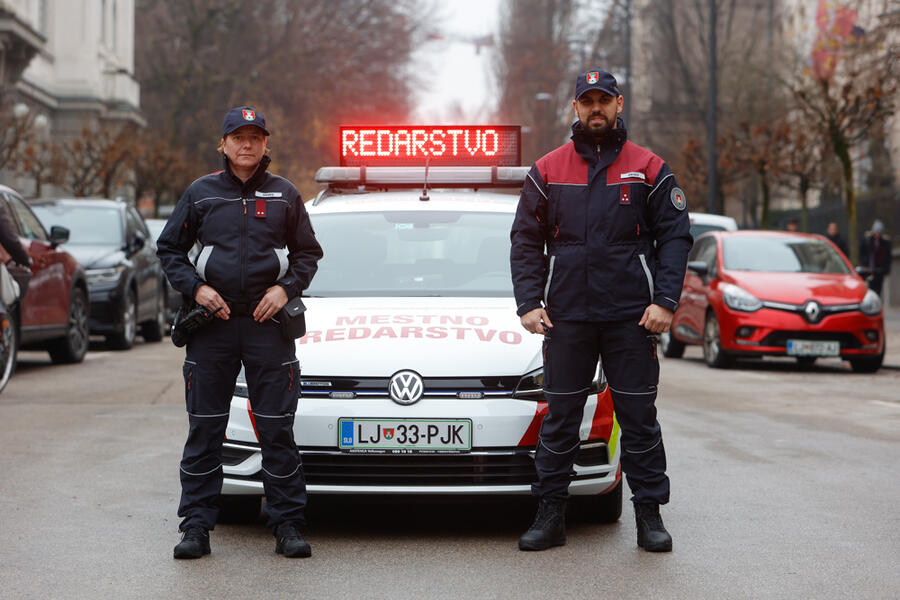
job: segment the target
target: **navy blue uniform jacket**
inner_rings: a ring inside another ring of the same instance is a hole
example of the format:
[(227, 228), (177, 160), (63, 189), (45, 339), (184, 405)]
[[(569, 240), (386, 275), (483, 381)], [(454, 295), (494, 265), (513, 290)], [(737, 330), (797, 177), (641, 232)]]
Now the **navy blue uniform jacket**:
[[(298, 191), (288, 180), (267, 172), (269, 157), (264, 157), (255, 173), (245, 184), (231, 172), (227, 160), (223, 171), (207, 175), (193, 182), (181, 197), (158, 240), (158, 253), (167, 277), (174, 288), (193, 299), (199, 286), (204, 283), (209, 284), (228, 302), (251, 303), (260, 300), (267, 289), (276, 283), (283, 286), (290, 300), (308, 287), (317, 269), (317, 263), (323, 254)], [(187, 253), (196, 240), (200, 242), (202, 249), (195, 266), (190, 263)]]
[(544, 304), (551, 319), (603, 322), (639, 318), (651, 302), (674, 311), (678, 305), (692, 240), (685, 198), (667, 164), (655, 154), (627, 140), (624, 124), (620, 118), (616, 129), (611, 130), (599, 146), (577, 121), (573, 126), (572, 141), (543, 156), (532, 167), (523, 186), (511, 235), (511, 266), (517, 312), (520, 316)]

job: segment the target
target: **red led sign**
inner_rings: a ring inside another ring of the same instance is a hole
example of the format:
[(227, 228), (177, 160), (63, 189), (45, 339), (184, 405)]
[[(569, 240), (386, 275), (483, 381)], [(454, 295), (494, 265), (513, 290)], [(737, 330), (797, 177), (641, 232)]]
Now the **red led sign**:
[(340, 166), (380, 166), (425, 165), (427, 161), (430, 166), (520, 166), (520, 126), (416, 126), (378, 126), (340, 127)]

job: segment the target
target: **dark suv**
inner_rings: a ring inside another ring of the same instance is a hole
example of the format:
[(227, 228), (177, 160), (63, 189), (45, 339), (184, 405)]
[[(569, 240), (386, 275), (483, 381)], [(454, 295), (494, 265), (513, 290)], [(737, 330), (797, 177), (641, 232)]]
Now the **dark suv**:
[[(14, 337), (11, 352), (15, 355), (19, 347), (47, 349), (54, 363), (74, 363), (82, 361), (88, 348), (88, 318), (89, 296), (85, 271), (71, 255), (59, 246), (68, 239), (68, 231), (63, 227), (54, 227), (49, 234), (18, 193), (10, 188), (0, 185), (0, 210), (5, 211), (32, 261), (30, 275), (27, 269), (11, 263), (9, 269), (18, 280), (28, 282), (26, 290), (12, 316), (16, 326), (10, 330)], [(9, 257), (5, 250), (0, 250), (0, 260), (7, 261)]]
[(133, 206), (121, 201), (99, 199), (61, 199), (50, 201), (35, 201), (31, 206), (45, 226), (59, 225), (67, 228), (71, 234), (65, 247), (85, 269), (90, 292), (90, 333), (105, 335), (109, 346), (115, 349), (128, 349), (133, 345), (138, 329), (146, 341), (161, 341), (166, 330), (166, 298), (165, 279), (149, 232), (141, 216)]

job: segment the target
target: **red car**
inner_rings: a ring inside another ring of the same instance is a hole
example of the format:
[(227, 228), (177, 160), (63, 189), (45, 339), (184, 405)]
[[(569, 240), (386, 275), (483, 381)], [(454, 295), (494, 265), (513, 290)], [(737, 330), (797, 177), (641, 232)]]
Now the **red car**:
[[(25, 294), (14, 313), (15, 327), (13, 331), (15, 338), (12, 350), (13, 359), (18, 348), (46, 349), (54, 363), (74, 363), (83, 361), (89, 343), (88, 330), (89, 294), (84, 270), (70, 254), (59, 247), (69, 236), (68, 230), (62, 227), (53, 227), (49, 235), (19, 194), (10, 188), (0, 185), (0, 209), (6, 212), (22, 243), (32, 260), (31, 277)], [(9, 265), (14, 276), (28, 275), (19, 266)], [(5, 250), (0, 249), (0, 260), (8, 261), (10, 257)]]
[(680, 304), (674, 316), (671, 332), (660, 337), (663, 356), (681, 358), (686, 344), (702, 344), (704, 359), (710, 367), (727, 368), (739, 357), (794, 356), (801, 365), (809, 366), (819, 357), (839, 357), (849, 361), (855, 372), (875, 372), (882, 366), (885, 348), (885, 339), (881, 300), (865, 283), (842, 253), (823, 236), (786, 232), (744, 230), (711, 232), (699, 237), (691, 251)]

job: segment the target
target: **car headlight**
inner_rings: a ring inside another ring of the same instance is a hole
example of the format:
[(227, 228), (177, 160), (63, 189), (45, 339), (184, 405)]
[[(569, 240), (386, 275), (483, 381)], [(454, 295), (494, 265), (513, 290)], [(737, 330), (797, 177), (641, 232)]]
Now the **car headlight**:
[(752, 294), (745, 290), (733, 284), (727, 284), (722, 287), (723, 298), (727, 306), (732, 309), (747, 312), (753, 312), (763, 307), (762, 302)]
[[(532, 400), (537, 401), (546, 401), (543, 391), (543, 366), (523, 376), (520, 380), (513, 394), (515, 398)], [(606, 378), (599, 362), (598, 362), (592, 383), (588, 392), (589, 395), (598, 393), (604, 389), (606, 385)]]
[(122, 264), (113, 268), (93, 269), (88, 269), (85, 271), (87, 279), (90, 284), (108, 284), (118, 282), (125, 268)]
[(879, 296), (873, 290), (869, 289), (860, 305), (860, 311), (869, 316), (877, 316), (882, 310), (882, 302)]

